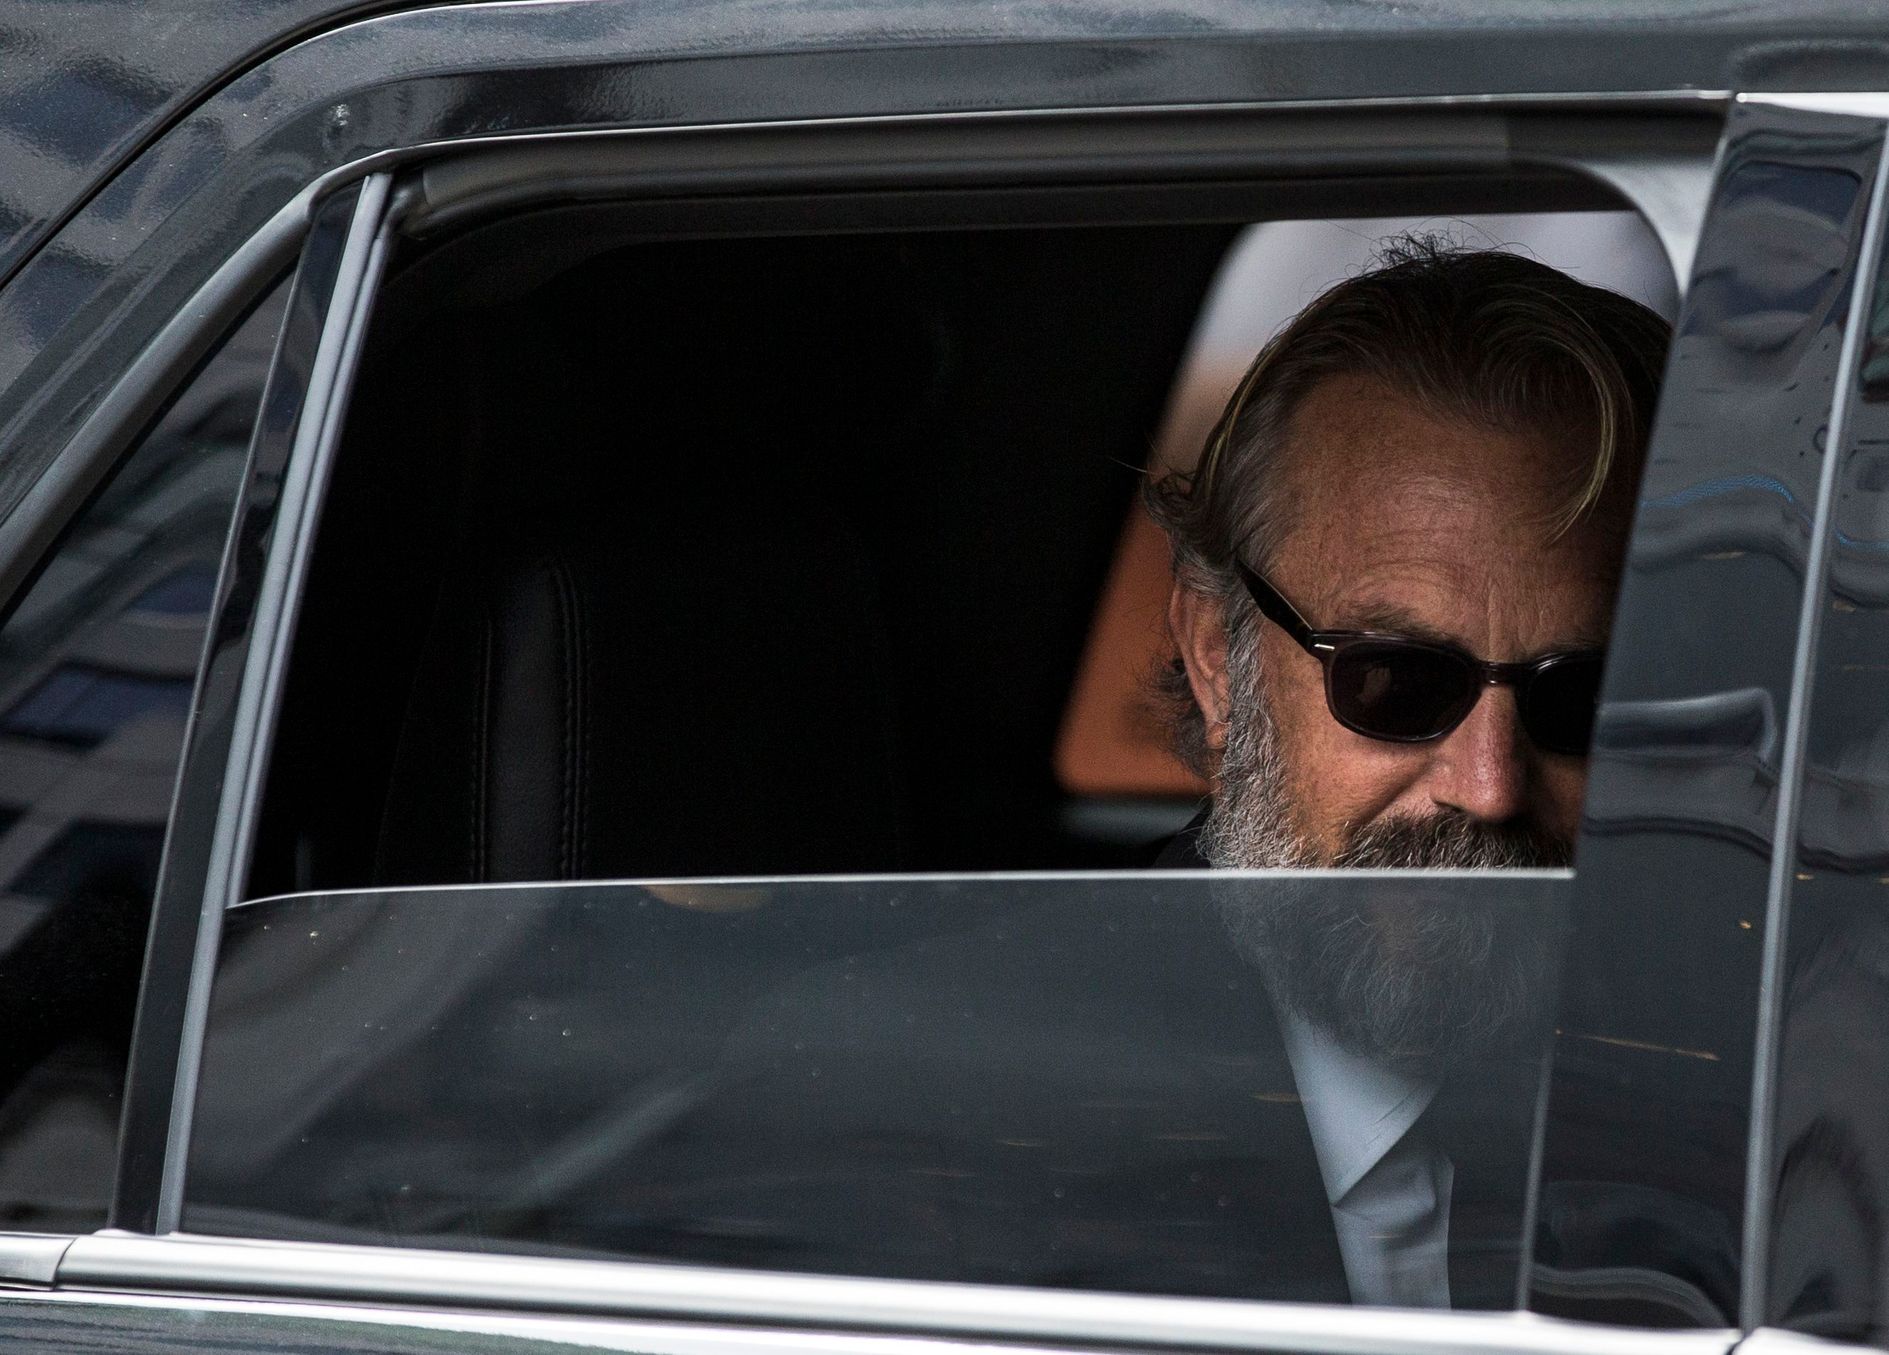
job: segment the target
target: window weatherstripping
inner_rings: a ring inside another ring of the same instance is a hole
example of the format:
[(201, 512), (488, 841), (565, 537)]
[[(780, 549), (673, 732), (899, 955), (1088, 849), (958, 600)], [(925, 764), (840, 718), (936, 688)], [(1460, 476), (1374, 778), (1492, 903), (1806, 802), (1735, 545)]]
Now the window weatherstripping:
[[(943, 198), (924, 199), (923, 187), (964, 189), (1007, 181), (1011, 164), (1082, 166), (1079, 177), (1112, 182), (1115, 200), (1156, 179), (1166, 213), (1286, 219), (1305, 176), (1395, 174), (1413, 194), (1421, 173), (1461, 175), (1433, 199), (1438, 211), (1461, 212), (1465, 192), (1478, 201), (1500, 193), (1504, 211), (1541, 210), (1546, 190), (1564, 195), (1583, 180), (1589, 206), (1617, 194), (1647, 219), (1665, 250), (1683, 295), (1710, 195), (1718, 123), (1705, 116), (1724, 96), (1703, 94), (1633, 118), (1582, 123), (1533, 116), (1528, 100), (1410, 101), (1394, 111), (1379, 101), (1328, 105), (1173, 107), (839, 119), (795, 123), (628, 129), (589, 135), (540, 134), (461, 144), (424, 168), (403, 229), (424, 237), (485, 214), (543, 203), (638, 197), (658, 200), (705, 190), (725, 194), (790, 179), (798, 189), (834, 192), (899, 188), (918, 203), (912, 224), (938, 225)], [(1384, 205), (1380, 184), (1361, 195), (1302, 199), (1303, 212), (1351, 216)], [(1039, 188), (1070, 181), (1072, 175), (1039, 168), (1031, 176)], [(1142, 204), (1126, 209), (1142, 218), (1160, 210)], [(1221, 185), (1198, 179), (1210, 165)]]
[[(1726, 1355), (1738, 1337), (1732, 1330), (1670, 1332), (1614, 1328), (1515, 1314), (1460, 1314), (1049, 1291), (415, 1250), (221, 1240), (180, 1234), (157, 1238), (103, 1233), (75, 1240), (58, 1269), (60, 1287), (374, 1305), (350, 1310), (355, 1323), (394, 1307), (457, 1309), (452, 1330), (481, 1331), (477, 1314), (494, 1309), (583, 1317), (586, 1324), (540, 1334), (582, 1346), (590, 1324), (601, 1317), (727, 1325), (728, 1350), (777, 1349), (775, 1339), (757, 1340), (757, 1332), (802, 1332), (843, 1351), (868, 1336), (900, 1335), (970, 1342), (1043, 1343), (1053, 1348), (1273, 1352), (1296, 1355)], [(659, 1331), (643, 1350), (670, 1349)], [(885, 1355), (868, 1345), (859, 1355)]]
[(204, 679), (180, 774), (174, 820), (161, 871), (128, 1082), (113, 1223), (148, 1230), (174, 1227), (181, 1155), (165, 1147), (187, 1134), (202, 1004), (222, 911), (241, 869), (254, 792), (267, 751), (267, 732), (257, 714), (271, 705), (325, 471), (327, 445), (343, 410), (365, 309), (384, 256), (389, 179), (376, 175), (318, 204), (295, 279), (251, 451), (249, 469), (211, 634)]
[(1818, 533), (1828, 505), (1822, 440), (1843, 375), (1855, 285), (1875, 245), (1867, 233), (1884, 144), (1880, 124), (1746, 102), (1733, 111), (1666, 377), (1617, 615), (1588, 790), (1540, 1179), (1530, 1303), (1537, 1311), (1607, 1320), (1757, 1326), (1747, 1230), (1762, 1221), (1751, 1205), (1754, 1089), (1767, 1074), (1761, 1024), (1775, 989), (1776, 904), (1794, 810), (1788, 760), (1801, 726), (1805, 605), (1814, 596)]

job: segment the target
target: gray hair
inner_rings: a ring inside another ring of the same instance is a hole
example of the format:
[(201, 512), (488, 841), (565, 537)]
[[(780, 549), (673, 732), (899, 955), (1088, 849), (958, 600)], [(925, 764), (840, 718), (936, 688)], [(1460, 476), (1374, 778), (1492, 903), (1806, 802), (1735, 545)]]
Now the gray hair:
[[(1549, 527), (1556, 536), (1596, 510), (1610, 484), (1638, 474), (1671, 332), (1665, 320), (1638, 303), (1511, 252), (1457, 247), (1435, 236), (1404, 236), (1382, 249), (1378, 267), (1336, 285), (1318, 297), (1260, 351), (1232, 395), (1193, 472), (1174, 471), (1150, 482), (1143, 497), (1150, 513), (1169, 536), (1176, 581), (1223, 606), (1231, 643), (1254, 619), (1232, 564), (1237, 557), (1265, 569), (1290, 525), (1277, 498), (1279, 452), (1298, 404), (1322, 381), (1340, 375), (1368, 376), (1411, 395), (1436, 412), (1504, 432), (1565, 437), (1569, 429), (1591, 429), (1593, 453)], [(1157, 675), (1157, 692), (1169, 713), (1176, 751), (1193, 770), (1208, 773), (1204, 718), (1193, 700), (1181, 662), (1167, 659)]]

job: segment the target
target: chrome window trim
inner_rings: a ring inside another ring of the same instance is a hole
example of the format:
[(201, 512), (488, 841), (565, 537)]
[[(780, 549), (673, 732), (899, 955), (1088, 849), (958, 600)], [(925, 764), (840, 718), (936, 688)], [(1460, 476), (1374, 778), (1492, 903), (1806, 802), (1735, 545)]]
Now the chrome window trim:
[(74, 1235), (14, 1233), (0, 1235), (0, 1289), (11, 1287), (49, 1288), (54, 1283), (58, 1265), (74, 1239)]
[(1775, 1327), (1763, 1327), (1750, 1332), (1737, 1347), (1737, 1355), (1835, 1355), (1838, 1351), (1877, 1352), (1880, 1347), (1833, 1340)]
[(1013, 1342), (1047, 1342), (1155, 1350), (1295, 1352), (1299, 1355), (1498, 1355), (1624, 1355), (1628, 1352), (1723, 1355), (1738, 1338), (1733, 1330), (1653, 1331), (1577, 1323), (1526, 1313), (1459, 1313), (1076, 1292), (493, 1254), (221, 1239), (177, 1233), (157, 1237), (109, 1232), (77, 1238), (58, 1267), (57, 1287), (188, 1295), (219, 1295), (464, 1309), (496, 1308), (575, 1316), (663, 1319)]
[(1767, 92), (1739, 93), (1734, 100), (1742, 104), (1764, 105), (1810, 112), (1824, 113), (1878, 120), (1889, 119), (1889, 92)]
[(1791, 695), (1780, 742), (1777, 803), (1770, 858), (1753, 1061), (1750, 1133), (1747, 1148), (1739, 1321), (1747, 1331), (1760, 1327), (1767, 1311), (1774, 1175), (1774, 1134), (1778, 1049), (1782, 1024), (1791, 884), (1796, 871), (1799, 813), (1804, 790), (1813, 671), (1824, 612), (1833, 504), (1857, 389), (1856, 376), (1882, 257), (1886, 192), (1889, 187), (1889, 140), (1885, 140), (1871, 190), (1839, 355), (1813, 514), (1791, 673)]
[[(990, 871), (731, 876), (674, 876), (489, 882), (431, 885), (393, 885), (354, 889), (304, 891), (230, 901), (229, 909), (293, 900), (369, 894), (398, 896), (426, 893), (497, 893), (505, 891), (558, 889), (574, 891), (673, 886), (706, 887), (751, 887), (817, 883), (858, 884), (878, 881), (898, 884), (972, 881), (998, 883), (1148, 879), (1162, 882), (1294, 879), (1316, 880), (1349, 878), (1355, 871), (1330, 868), (1263, 868), (1255, 869)], [(1572, 881), (1575, 872), (1569, 868), (1388, 868), (1371, 871), (1373, 879), (1393, 881), (1404, 876), (1425, 880), (1496, 879), (1507, 881)]]

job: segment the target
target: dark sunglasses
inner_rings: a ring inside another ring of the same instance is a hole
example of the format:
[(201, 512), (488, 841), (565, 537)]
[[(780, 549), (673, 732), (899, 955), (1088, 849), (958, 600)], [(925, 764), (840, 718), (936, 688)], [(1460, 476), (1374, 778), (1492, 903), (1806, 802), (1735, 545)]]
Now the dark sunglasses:
[(1497, 663), (1483, 661), (1454, 646), (1371, 632), (1316, 630), (1260, 574), (1236, 560), (1238, 570), (1261, 613), (1323, 664), (1328, 708), (1339, 724), (1366, 737), (1393, 742), (1422, 742), (1440, 738), (1456, 728), (1472, 711), (1485, 685), (1513, 685), (1522, 728), (1536, 745), (1555, 754), (1585, 755), (1592, 734), (1604, 656), (1600, 650), (1558, 653), (1527, 662)]

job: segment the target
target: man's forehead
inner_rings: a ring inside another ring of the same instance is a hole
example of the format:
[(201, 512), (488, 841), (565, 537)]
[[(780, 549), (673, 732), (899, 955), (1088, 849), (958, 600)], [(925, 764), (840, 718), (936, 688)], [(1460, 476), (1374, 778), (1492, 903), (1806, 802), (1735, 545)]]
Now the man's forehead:
[(1620, 527), (1609, 518), (1588, 518), (1563, 532), (1555, 517), (1566, 496), (1563, 470), (1571, 458), (1535, 441), (1440, 416), (1378, 385), (1331, 382), (1307, 397), (1295, 435), (1276, 552), (1270, 563), (1277, 583), (1322, 628), (1380, 630), (1453, 643), (1486, 643), (1498, 630), (1515, 642), (1577, 648), (1602, 643)]
[(1293, 410), (1277, 470), (1294, 498), (1309, 496), (1359, 500), (1362, 507), (1396, 487), (1416, 496), (1456, 494), (1469, 487), (1500, 487), (1500, 500), (1525, 513), (1538, 499), (1557, 499), (1586, 478), (1593, 450), (1587, 438), (1570, 429), (1568, 438), (1552, 439), (1541, 433), (1504, 431), (1436, 406), (1413, 393), (1368, 376), (1345, 374), (1326, 378), (1306, 393)]

